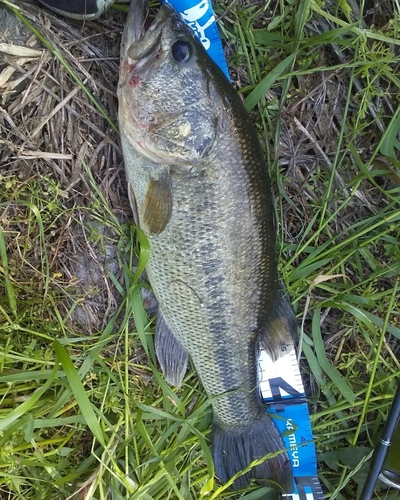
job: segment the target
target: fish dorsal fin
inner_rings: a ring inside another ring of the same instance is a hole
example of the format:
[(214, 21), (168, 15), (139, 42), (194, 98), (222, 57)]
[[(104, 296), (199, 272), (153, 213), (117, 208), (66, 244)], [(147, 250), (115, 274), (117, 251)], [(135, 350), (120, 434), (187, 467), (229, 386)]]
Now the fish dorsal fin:
[(270, 311), (267, 324), (261, 333), (260, 340), (261, 346), (266, 350), (274, 361), (282, 355), (280, 348), (281, 344), (291, 344), (295, 342), (297, 337), (297, 326), (296, 319), (288, 293), (282, 280), (279, 276), (279, 288), (276, 299), (273, 306)]
[(164, 230), (171, 217), (172, 209), (172, 188), (169, 169), (163, 169), (162, 171), (158, 172), (156, 176), (151, 175), (148, 182), (142, 206), (142, 228), (150, 235), (158, 235)]

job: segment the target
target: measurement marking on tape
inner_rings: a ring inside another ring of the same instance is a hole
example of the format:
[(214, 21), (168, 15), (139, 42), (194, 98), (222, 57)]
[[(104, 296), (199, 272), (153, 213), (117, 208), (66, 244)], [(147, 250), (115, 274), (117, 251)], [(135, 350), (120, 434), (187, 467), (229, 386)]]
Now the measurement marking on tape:
[(317, 476), (303, 476), (305, 477), (295, 478), (296, 484), (296, 492), (288, 494), (282, 494), (282, 498), (289, 500), (324, 500), (324, 495)]
[(298, 398), (305, 397), (305, 393), (296, 357), (296, 353), (293, 344), (286, 344), (281, 347), (282, 356), (274, 362), (265, 350), (261, 350), (259, 360), (259, 384), (264, 400), (274, 400), (279, 394), (283, 398)]

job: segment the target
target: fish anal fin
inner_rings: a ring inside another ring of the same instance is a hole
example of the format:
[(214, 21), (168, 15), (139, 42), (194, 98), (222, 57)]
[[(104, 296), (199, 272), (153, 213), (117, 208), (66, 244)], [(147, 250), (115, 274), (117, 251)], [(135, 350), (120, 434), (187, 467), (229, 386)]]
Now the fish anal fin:
[(186, 372), (189, 356), (188, 352), (174, 335), (163, 317), (161, 310), (159, 310), (157, 316), (155, 336), (155, 348), (156, 354), (165, 378), (167, 382), (174, 386), (180, 387)]
[(164, 230), (171, 217), (172, 209), (172, 189), (169, 171), (167, 169), (156, 178), (150, 177), (148, 183), (142, 207), (142, 227), (151, 235), (158, 235)]

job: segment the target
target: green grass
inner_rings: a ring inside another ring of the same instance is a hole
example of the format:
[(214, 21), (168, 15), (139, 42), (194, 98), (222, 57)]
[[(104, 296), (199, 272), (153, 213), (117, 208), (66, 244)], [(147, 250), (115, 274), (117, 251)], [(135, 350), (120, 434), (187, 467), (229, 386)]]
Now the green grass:
[[(53, 160), (24, 160), (9, 154), (0, 171), (0, 497), (7, 499), (62, 499), (73, 498), (165, 500), (267, 498), (267, 489), (253, 485), (243, 492), (234, 493), (214, 480), (210, 448), (210, 405), (194, 372), (189, 372), (180, 390), (168, 387), (157, 368), (153, 344), (154, 321), (143, 307), (142, 291), (149, 286), (139, 278), (150, 253), (144, 237), (132, 224), (121, 172), (114, 165), (122, 162), (115, 132), (115, 86), (102, 93), (108, 69), (100, 59), (88, 66), (94, 77), (88, 84), (81, 67), (80, 39), (58, 45), (54, 33), (63, 29), (56, 25), (37, 29), (49, 52), (34, 76), (60, 100), (77, 85), (81, 89), (72, 106), (57, 115), (34, 146), (15, 132), (11, 121), (19, 123), (21, 135), (38, 125), (32, 107), (12, 114), (13, 95), (1, 103), (9, 117), (0, 122), (2, 144), (30, 150), (52, 151), (51, 132), (62, 122), (67, 152), (78, 156), (75, 164), (64, 162), (66, 180)], [(275, 189), (281, 271), (291, 294), (301, 332), (301, 367), (308, 395), (319, 462), (319, 477), (329, 499), (355, 499), (366, 477), (370, 453), (382, 429), (400, 376), (399, 348), (400, 330), (399, 292), (400, 248), (399, 124), (399, 6), (394, 0), (375, 12), (374, 24), (363, 24), (345, 1), (333, 6), (312, 1), (288, 2), (284, 0), (246, 7), (233, 3), (219, 25), (230, 52), (229, 65), (265, 148)], [(97, 25), (85, 27), (96, 40), (101, 26), (109, 31), (110, 57), (116, 57), (124, 13), (111, 11)], [(83, 256), (101, 264), (100, 278), (81, 288), (77, 278)], [(77, 311), (99, 298), (107, 304), (93, 306), (96, 322), (91, 332), (78, 321)], [(93, 162), (67, 124), (70, 112), (99, 162)], [(76, 109), (106, 132), (106, 138), (77, 119)], [(387, 492), (379, 485), (375, 498), (396, 498), (396, 491)], [(216, 3), (217, 15), (224, 13), (228, 5)], [(32, 20), (24, 10), (20, 16)], [(105, 256), (113, 248), (112, 260)]]

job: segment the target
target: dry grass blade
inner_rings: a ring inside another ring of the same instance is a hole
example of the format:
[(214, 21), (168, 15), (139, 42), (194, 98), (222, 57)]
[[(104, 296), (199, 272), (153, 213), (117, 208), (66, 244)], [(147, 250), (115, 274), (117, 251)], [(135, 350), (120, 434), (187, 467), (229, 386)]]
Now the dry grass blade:
[(42, 54), (41, 50), (30, 49), (29, 47), (25, 47), (12, 44), (0, 43), (0, 51), (7, 55), (23, 57), (36, 58), (40, 57)]

